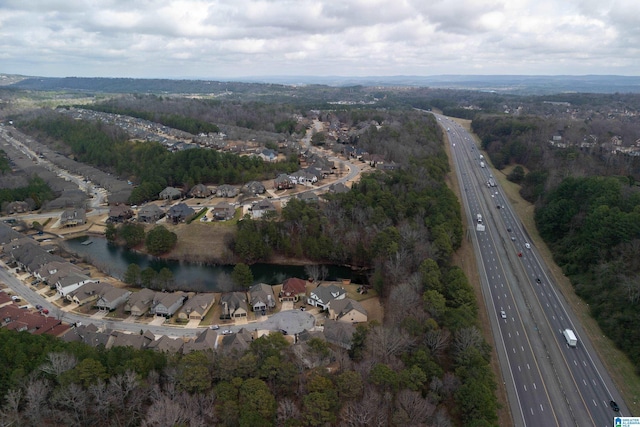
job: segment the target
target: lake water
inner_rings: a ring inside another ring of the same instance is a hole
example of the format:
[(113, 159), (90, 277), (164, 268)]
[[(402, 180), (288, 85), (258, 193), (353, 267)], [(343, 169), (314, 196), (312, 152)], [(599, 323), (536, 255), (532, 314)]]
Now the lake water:
[[(143, 270), (149, 266), (157, 272), (166, 267), (171, 270), (174, 276), (176, 288), (184, 290), (218, 292), (231, 290), (231, 281), (230, 276), (233, 270), (233, 266), (221, 265), (204, 265), (160, 259), (126, 249), (122, 247), (110, 244), (105, 238), (92, 236), (93, 237), (81, 237), (64, 241), (70, 251), (89, 260), (92, 264), (111, 276), (121, 279), (130, 264), (136, 264)], [(266, 264), (255, 264), (250, 266), (254, 279), (254, 283), (280, 284), (289, 277), (308, 278), (303, 266)], [(336, 280), (348, 278), (354, 283), (365, 283), (365, 278), (360, 272), (354, 271), (347, 267), (327, 265), (328, 273), (326, 280)]]

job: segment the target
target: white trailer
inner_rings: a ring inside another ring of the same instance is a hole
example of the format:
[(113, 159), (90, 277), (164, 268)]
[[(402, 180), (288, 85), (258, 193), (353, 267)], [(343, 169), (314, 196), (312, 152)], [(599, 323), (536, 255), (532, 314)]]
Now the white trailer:
[(482, 216), (481, 214), (477, 214), (477, 220), (478, 224), (482, 224)]
[(563, 329), (563, 334), (567, 343), (570, 347), (576, 347), (577, 345), (577, 338), (573, 331), (570, 329), (565, 329), (564, 331)]

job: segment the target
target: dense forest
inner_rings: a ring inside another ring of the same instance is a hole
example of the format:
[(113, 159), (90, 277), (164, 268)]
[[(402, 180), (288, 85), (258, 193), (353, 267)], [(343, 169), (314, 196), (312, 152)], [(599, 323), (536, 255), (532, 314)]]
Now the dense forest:
[(542, 237), (549, 243), (557, 262), (571, 279), (576, 291), (589, 305), (591, 313), (605, 333), (628, 355), (640, 374), (640, 316), (638, 308), (640, 301), (640, 190), (631, 186), (626, 178), (585, 177), (587, 178), (566, 178), (557, 188), (546, 194), (536, 212), (536, 222)]
[(215, 184), (236, 184), (275, 177), (280, 172), (292, 172), (298, 169), (297, 157), (293, 156), (286, 162), (270, 163), (262, 161), (259, 157), (244, 156), (228, 153), (221, 153), (214, 150), (197, 148), (173, 153), (157, 142), (132, 142), (121, 130), (99, 122), (77, 121), (56, 113), (49, 113), (16, 124), (22, 129), (54, 144), (64, 143), (79, 162), (84, 162), (105, 170), (109, 170), (138, 184), (130, 196), (130, 202), (135, 204), (154, 199), (167, 186), (183, 187), (187, 189), (198, 183)]

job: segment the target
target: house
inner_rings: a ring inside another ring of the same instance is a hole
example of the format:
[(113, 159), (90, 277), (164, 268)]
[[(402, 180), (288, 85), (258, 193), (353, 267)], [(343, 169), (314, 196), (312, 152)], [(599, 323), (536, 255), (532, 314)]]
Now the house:
[(7, 214), (22, 213), (28, 212), (29, 210), (29, 206), (27, 202), (21, 201), (15, 201), (7, 204), (6, 211)]
[(60, 217), (60, 221), (61, 225), (69, 227), (72, 226), (83, 225), (86, 221), (86, 214), (84, 209), (73, 208), (73, 209), (64, 210)]
[(201, 333), (200, 333), (196, 339), (185, 342), (182, 348), (182, 353), (187, 354), (194, 351), (205, 351), (209, 350), (213, 351), (217, 348), (218, 332), (210, 329), (206, 329)]
[(114, 287), (106, 283), (101, 283), (98, 281), (86, 283), (75, 290), (68, 293), (65, 297), (68, 301), (73, 302), (79, 305), (83, 305), (94, 301), (98, 299), (100, 295), (101, 295)]
[(303, 170), (298, 171), (288, 176), (295, 184), (306, 185), (315, 183), (318, 181), (318, 177), (313, 174)]
[(354, 325), (350, 323), (340, 322), (328, 319), (325, 322), (323, 331), (326, 341), (330, 343), (346, 349), (350, 349), (352, 345), (353, 335), (355, 333), (356, 329)]
[(182, 309), (178, 315), (178, 319), (189, 320), (202, 320), (209, 311), (215, 302), (215, 297), (213, 293), (201, 293), (189, 298), (184, 304)]
[(250, 304), (254, 312), (259, 311), (265, 311), (268, 309), (272, 309), (275, 307), (275, 303), (273, 289), (271, 286), (264, 283), (259, 283), (252, 286), (249, 290)]
[(181, 197), (183, 192), (179, 189), (172, 187), (168, 186), (170, 187), (167, 187), (159, 193), (159, 198), (165, 200), (173, 200)]
[(181, 339), (173, 339), (163, 334), (160, 338), (150, 343), (146, 348), (165, 353), (169, 353), (174, 354), (181, 352), (183, 347), (184, 343)]
[(275, 213), (276, 209), (274, 205), (271, 201), (267, 199), (263, 199), (251, 206), (252, 218), (260, 218), (264, 215), (270, 213)]
[(337, 299), (344, 299), (346, 296), (346, 292), (343, 288), (339, 287), (334, 284), (328, 285), (320, 285), (310, 292), (307, 302), (310, 305), (318, 307), (322, 309), (327, 309), (330, 302)]
[(220, 317), (222, 319), (226, 319), (246, 317), (248, 313), (248, 307), (245, 294), (241, 292), (231, 292), (222, 294), (220, 302), (222, 306), (222, 311)]
[(138, 212), (138, 221), (145, 223), (154, 223), (160, 219), (165, 215), (164, 211), (155, 204), (147, 204), (140, 208)]
[(144, 288), (139, 291), (132, 293), (125, 304), (124, 311), (129, 312), (134, 316), (141, 316), (147, 312), (150, 308), (152, 304), (153, 300), (155, 296), (155, 292), (147, 288)]
[(272, 162), (276, 161), (277, 157), (277, 153), (273, 150), (266, 148), (265, 148), (259, 152), (258, 155), (261, 159), (267, 162)]
[(235, 207), (227, 202), (221, 201), (214, 206), (212, 212), (214, 219), (219, 220), (227, 220), (232, 219), (235, 215)]
[(285, 174), (280, 174), (275, 178), (274, 183), (274, 189), (279, 190), (289, 189), (293, 188), (295, 184), (289, 176)]
[(359, 323), (366, 322), (368, 319), (366, 310), (359, 302), (349, 298), (342, 299), (335, 299), (329, 303), (329, 319), (350, 323)]
[(107, 220), (108, 223), (122, 223), (127, 221), (133, 217), (133, 212), (129, 206), (123, 204), (119, 204), (110, 207)]
[(131, 347), (135, 349), (140, 350), (147, 348), (149, 344), (155, 341), (155, 336), (151, 332), (147, 331), (143, 334), (135, 333), (127, 333), (119, 331), (112, 332), (109, 340), (106, 346), (107, 348), (116, 347)]
[(68, 330), (61, 338), (66, 342), (82, 342), (93, 347), (101, 346), (106, 347), (111, 337), (110, 332), (101, 332), (94, 324), (77, 326)]
[(266, 189), (262, 183), (257, 181), (250, 181), (243, 186), (243, 192), (244, 192), (248, 194), (254, 194), (252, 195), (263, 194), (266, 190)]
[(287, 278), (283, 283), (282, 289), (279, 295), (280, 301), (288, 301), (297, 302), (301, 299), (306, 298), (306, 281), (298, 278)]
[(232, 198), (238, 196), (239, 192), (238, 188), (235, 187), (227, 184), (224, 184), (219, 186), (216, 190), (216, 197)]
[(223, 353), (228, 354), (243, 354), (249, 349), (252, 341), (254, 340), (253, 333), (242, 327), (238, 332), (234, 334), (224, 335), (222, 339), (222, 349)]
[(171, 222), (175, 224), (186, 221), (190, 217), (195, 214), (195, 210), (190, 207), (184, 203), (178, 203), (170, 208), (167, 213), (167, 222)]
[(95, 306), (101, 310), (112, 311), (116, 309), (120, 305), (124, 304), (132, 293), (133, 292), (121, 288), (111, 287), (108, 289), (104, 290), (98, 298)]
[(92, 283), (98, 284), (99, 280), (90, 278), (90, 277), (83, 274), (73, 273), (62, 277), (55, 282), (55, 286), (58, 293), (63, 297), (67, 297), (71, 293), (75, 291), (85, 284)]
[(197, 184), (193, 186), (189, 192), (190, 197), (201, 198), (205, 198), (210, 196), (212, 192), (211, 191), (208, 187), (203, 184)]
[(329, 192), (336, 194), (346, 193), (350, 190), (344, 183), (338, 182), (340, 183), (335, 183), (330, 185), (329, 188)]
[(297, 196), (298, 199), (305, 202), (306, 203), (318, 203), (319, 199), (317, 194), (316, 194), (312, 191), (307, 191), (302, 193)]
[(177, 311), (183, 304), (186, 298), (186, 297), (183, 293), (178, 291), (179, 292), (167, 293), (159, 292), (155, 294), (150, 311), (150, 313), (157, 316), (170, 317), (177, 312)]
[(0, 292), (0, 308), (11, 304), (13, 303), (13, 301), (10, 295), (5, 292)]

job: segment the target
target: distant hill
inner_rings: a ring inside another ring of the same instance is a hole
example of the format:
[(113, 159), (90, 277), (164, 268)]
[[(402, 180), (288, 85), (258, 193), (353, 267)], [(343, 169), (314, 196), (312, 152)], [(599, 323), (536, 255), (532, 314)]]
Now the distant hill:
[(533, 94), (538, 95), (573, 92), (590, 93), (640, 93), (640, 76), (587, 75), (583, 76), (535, 76), (513, 75), (449, 75), (427, 76), (381, 76), (359, 77), (324, 76), (275, 76), (247, 77), (224, 82), (209, 80), (140, 79), (126, 78), (92, 78), (70, 77), (61, 78), (33, 77), (0, 74), (0, 85), (25, 90), (57, 91), (61, 90), (74, 91), (116, 93), (168, 93), (214, 94), (256, 92), (268, 92), (297, 85), (323, 85), (335, 87), (366, 86), (430, 87), (444, 89), (456, 89), (486, 91), (513, 94)]

